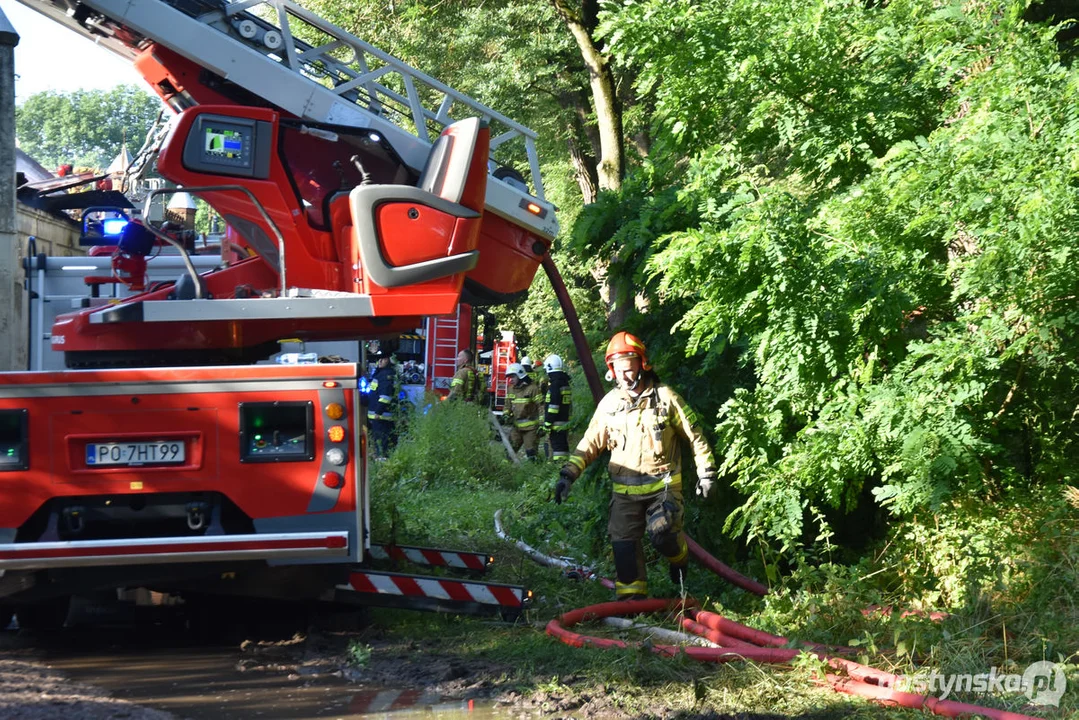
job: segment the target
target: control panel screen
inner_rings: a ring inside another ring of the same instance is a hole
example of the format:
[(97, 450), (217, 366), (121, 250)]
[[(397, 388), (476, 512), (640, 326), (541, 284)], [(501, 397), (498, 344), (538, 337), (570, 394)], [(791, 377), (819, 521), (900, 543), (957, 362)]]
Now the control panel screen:
[[(189, 125), (181, 121), (181, 127), (187, 128), (183, 143), (182, 162), (185, 169), (205, 174), (264, 179), (269, 178), (271, 162), (274, 155), (273, 144), (275, 136), (274, 123), (235, 115), (225, 115), (202, 113), (195, 116)], [(238, 108), (238, 113), (246, 109)]]
[(314, 456), (314, 427), (313, 405), (308, 402), (272, 402), (268, 403), (240, 403), (241, 462), (294, 462), (311, 460)]
[(242, 157), (244, 145), (244, 136), (236, 130), (207, 128), (205, 132), (205, 150), (208, 155), (228, 159), (234, 159)]
[(204, 123), (202, 127), (202, 160), (208, 164), (236, 168), (251, 169), (252, 163), (253, 127), (242, 125), (213, 121)]

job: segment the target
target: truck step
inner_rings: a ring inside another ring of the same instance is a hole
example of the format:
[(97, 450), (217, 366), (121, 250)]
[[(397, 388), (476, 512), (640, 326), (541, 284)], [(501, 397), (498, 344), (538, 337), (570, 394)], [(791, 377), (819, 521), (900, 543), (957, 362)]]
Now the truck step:
[(531, 601), (532, 592), (522, 586), (459, 580), (418, 575), (362, 570), (350, 572), (347, 583), (336, 585), (334, 601), (362, 605), (483, 615), (499, 615), (507, 621), (516, 620)]
[(393, 545), (372, 544), (368, 555), (373, 559), (383, 561), (401, 561), (423, 566), (440, 567), (483, 573), (494, 561), (494, 557), (488, 553)]

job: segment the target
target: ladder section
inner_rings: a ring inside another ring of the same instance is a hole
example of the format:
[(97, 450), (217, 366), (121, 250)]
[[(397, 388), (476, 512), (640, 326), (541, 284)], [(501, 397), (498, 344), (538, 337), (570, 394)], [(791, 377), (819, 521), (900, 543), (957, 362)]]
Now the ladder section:
[[(444, 127), (463, 117), (478, 116), (491, 123), (492, 182), (487, 183), (487, 208), (551, 240), (558, 232), (553, 205), (546, 201), (535, 144), (537, 133), (395, 58), (289, 0), (82, 0), (80, 14), (68, 15), (61, 0), (19, 0), (67, 26), (95, 39), (105, 35), (103, 46), (130, 59), (138, 43), (118, 44), (114, 24), (149, 40), (165, 46), (299, 118), (315, 122), (359, 127), (382, 133), (411, 167), (422, 169), (432, 143)], [(518, 165), (527, 169), (527, 175), (516, 171)]]
[(509, 365), (516, 361), (516, 347), (512, 332), (503, 331), (501, 340), (496, 342), (493, 350), (491, 367), (492, 399), (492, 409), (503, 411), (508, 387), (506, 373)]
[(456, 357), (461, 348), (460, 343), (460, 329), (461, 315), (465, 306), (458, 306), (457, 316), (438, 316), (427, 318), (427, 360), (431, 375), (432, 389), (448, 391), (452, 378), (456, 371)]

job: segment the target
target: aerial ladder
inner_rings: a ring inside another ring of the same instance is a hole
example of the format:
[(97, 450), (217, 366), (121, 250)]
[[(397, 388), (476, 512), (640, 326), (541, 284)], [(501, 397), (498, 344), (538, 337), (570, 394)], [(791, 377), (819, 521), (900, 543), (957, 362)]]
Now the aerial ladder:
[(378, 562), (402, 562), (482, 573), (493, 558), (481, 553), (381, 546), (370, 537), (370, 483), (360, 364), (254, 365), (276, 350), (280, 337), (318, 340), (390, 337), (420, 325), (420, 317), (453, 314), (460, 303), (495, 306), (525, 294), (540, 264), (553, 275), (548, 249), (559, 228), (540, 176), (534, 132), (286, 0), (20, 0), (131, 62), (175, 116), (149, 148), (159, 174), (176, 187), (151, 191), (145, 199), (180, 190), (202, 197), (227, 222), (227, 252), (209, 268), (168, 234), (148, 223), (127, 225), (115, 251), (130, 268), (165, 244), (173, 246), (183, 268), (176, 280), (145, 283), (146, 291), (89, 302), (55, 318), (50, 335), (52, 349), (64, 353), (68, 370), (7, 373), (0, 384), (0, 614), (14, 611), (25, 625), (55, 625), (70, 593), (140, 586), (185, 597), (207, 594), (520, 614), (530, 594), (522, 587), (452, 577), (412, 575), (378, 568)]
[[(61, 317), (52, 331), (54, 349), (64, 352), (70, 367), (249, 362), (271, 354), (277, 337), (311, 340), (384, 335), (419, 325), (418, 317), (453, 313), (459, 301), (485, 306), (513, 301), (525, 293), (558, 230), (553, 205), (545, 198), (533, 131), (415, 69), (287, 0), (89, 0), (77, 3), (25, 0), (26, 4), (129, 60), (176, 115), (157, 152), (157, 172), (180, 189), (205, 199), (227, 222), (230, 243), (248, 250), (251, 257), (206, 274), (188, 267), (188, 277), (122, 302)], [(152, 243), (131, 241), (129, 246), (146, 249)]]

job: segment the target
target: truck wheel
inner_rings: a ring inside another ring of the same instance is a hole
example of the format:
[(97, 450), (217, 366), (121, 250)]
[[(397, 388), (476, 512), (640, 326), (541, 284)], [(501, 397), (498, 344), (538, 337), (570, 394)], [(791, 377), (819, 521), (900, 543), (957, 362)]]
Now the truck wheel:
[(18, 620), (19, 628), (34, 631), (51, 631), (61, 629), (67, 620), (70, 608), (70, 597), (63, 597), (37, 603), (31, 606), (23, 606), (15, 609), (15, 614)]

